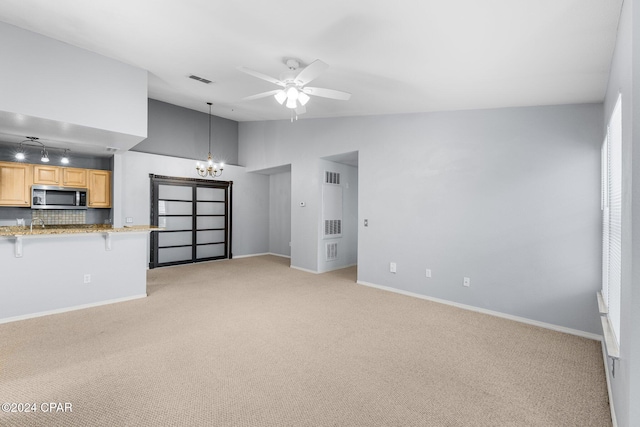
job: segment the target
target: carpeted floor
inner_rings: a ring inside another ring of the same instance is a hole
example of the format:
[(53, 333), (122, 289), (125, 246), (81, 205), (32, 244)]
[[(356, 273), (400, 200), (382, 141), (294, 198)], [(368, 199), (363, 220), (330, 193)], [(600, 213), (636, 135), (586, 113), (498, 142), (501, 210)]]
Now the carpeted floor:
[[(598, 342), (355, 284), (355, 267), (317, 276), (288, 268), (288, 259), (267, 256), (151, 270), (148, 274), (149, 298), (0, 325), (0, 402), (37, 403), (36, 413), (0, 413), (1, 426), (504, 426), (611, 426), (601, 350)], [(44, 402), (71, 403), (73, 412), (53, 412)]]

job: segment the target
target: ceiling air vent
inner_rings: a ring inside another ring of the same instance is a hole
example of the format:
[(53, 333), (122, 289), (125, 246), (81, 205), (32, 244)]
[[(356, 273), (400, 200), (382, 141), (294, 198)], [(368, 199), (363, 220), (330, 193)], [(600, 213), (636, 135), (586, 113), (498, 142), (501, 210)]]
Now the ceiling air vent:
[(203, 83), (208, 84), (212, 83), (212, 81), (208, 79), (194, 75), (190, 75), (189, 78), (195, 80), (199, 81)]
[(118, 148), (112, 147), (107, 146), (105, 150), (108, 152), (114, 152), (118, 151)]

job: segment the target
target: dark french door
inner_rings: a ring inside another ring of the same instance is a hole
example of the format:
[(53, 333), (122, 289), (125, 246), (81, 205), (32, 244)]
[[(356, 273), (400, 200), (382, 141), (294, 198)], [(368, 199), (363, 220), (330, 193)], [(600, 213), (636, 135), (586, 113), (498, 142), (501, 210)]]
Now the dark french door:
[(232, 181), (215, 181), (199, 179), (167, 177), (151, 174), (151, 223), (165, 229), (151, 234), (151, 245), (150, 268), (229, 258), (232, 258), (231, 241), (231, 222)]

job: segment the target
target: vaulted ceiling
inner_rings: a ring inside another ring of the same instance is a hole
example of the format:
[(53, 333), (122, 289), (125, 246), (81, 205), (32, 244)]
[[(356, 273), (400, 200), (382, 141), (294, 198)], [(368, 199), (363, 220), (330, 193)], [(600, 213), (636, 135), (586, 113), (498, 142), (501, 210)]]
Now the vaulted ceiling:
[[(275, 85), (237, 71), (240, 65), (277, 77), (286, 70), (285, 58), (296, 58), (306, 65), (319, 58), (331, 66), (311, 84), (353, 93), (349, 102), (314, 97), (307, 105), (306, 118), (405, 113), (519, 106), (601, 102), (604, 97), (622, 0), (454, 0), (351, 1), (345, 0), (302, 1), (298, 0), (189, 0), (175, 1), (129, 0), (0, 0), (0, 20), (147, 70), (149, 74), (149, 94), (151, 98), (208, 113), (207, 101), (214, 102), (213, 114), (238, 121), (288, 119), (291, 113), (271, 97), (245, 102), (243, 97), (275, 89)], [(194, 74), (213, 81), (208, 85), (187, 77)]]

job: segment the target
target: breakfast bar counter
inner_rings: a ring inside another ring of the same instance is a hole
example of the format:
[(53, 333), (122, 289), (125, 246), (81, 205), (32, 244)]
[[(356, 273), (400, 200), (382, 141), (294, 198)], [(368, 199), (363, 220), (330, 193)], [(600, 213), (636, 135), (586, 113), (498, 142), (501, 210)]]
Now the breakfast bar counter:
[(32, 231), (30, 227), (0, 227), (0, 318), (0, 323), (145, 297), (146, 293), (146, 272), (148, 265), (148, 234), (161, 228), (143, 225), (115, 228), (108, 225), (50, 226), (43, 227), (34, 223)]
[(157, 231), (162, 229), (156, 226), (140, 225), (130, 226), (115, 228), (110, 225), (101, 225), (97, 224), (85, 225), (51, 225), (43, 227), (35, 223), (33, 227), (25, 226), (12, 226), (0, 227), (0, 237), (31, 236), (64, 235), (75, 234), (98, 233), (115, 233), (144, 232)]

